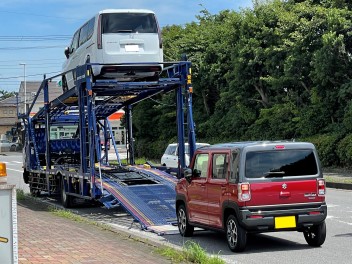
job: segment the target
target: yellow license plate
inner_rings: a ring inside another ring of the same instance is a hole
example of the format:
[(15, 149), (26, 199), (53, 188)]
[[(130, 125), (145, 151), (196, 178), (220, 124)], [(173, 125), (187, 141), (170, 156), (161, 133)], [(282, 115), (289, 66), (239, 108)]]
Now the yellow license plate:
[(295, 228), (296, 226), (296, 221), (295, 216), (286, 216), (282, 217), (275, 217), (275, 229), (290, 228)]

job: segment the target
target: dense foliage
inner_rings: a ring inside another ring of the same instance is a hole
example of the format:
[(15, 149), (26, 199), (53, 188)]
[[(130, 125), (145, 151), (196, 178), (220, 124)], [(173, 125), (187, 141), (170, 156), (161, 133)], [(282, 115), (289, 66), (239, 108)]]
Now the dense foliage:
[[(211, 143), (244, 140), (308, 139), (316, 143), (325, 165), (347, 165), (351, 161), (352, 141), (352, 79), (352, 5), (350, 1), (336, 0), (317, 1), (313, 0), (300, 1), (290, 0), (282, 1), (255, 1), (253, 9), (245, 9), (237, 12), (226, 10), (214, 15), (205, 10), (197, 17), (198, 21), (182, 26), (167, 26), (163, 30), (165, 61), (178, 61), (184, 53), (192, 63), (192, 79), (194, 90), (194, 116), (196, 124), (197, 140)], [(137, 154), (153, 158), (160, 157), (167, 144), (176, 140), (176, 121), (175, 93), (170, 94), (144, 101), (134, 108), (134, 119)]]

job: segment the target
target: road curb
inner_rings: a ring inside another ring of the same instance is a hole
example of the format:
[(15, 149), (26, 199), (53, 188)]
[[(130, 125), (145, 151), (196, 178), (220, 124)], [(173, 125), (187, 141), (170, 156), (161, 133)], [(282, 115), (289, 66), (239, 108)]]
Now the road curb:
[(352, 184), (348, 183), (344, 183), (332, 182), (326, 182), (326, 187), (330, 188), (343, 189), (348, 190), (352, 190)]

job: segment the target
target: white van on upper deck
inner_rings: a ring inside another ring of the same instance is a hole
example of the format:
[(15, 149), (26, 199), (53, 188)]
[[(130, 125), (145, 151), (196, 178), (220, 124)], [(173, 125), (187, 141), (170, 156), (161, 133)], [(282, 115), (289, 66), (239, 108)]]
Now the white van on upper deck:
[[(160, 29), (154, 12), (149, 10), (139, 9), (108, 9), (101, 11), (79, 28), (73, 36), (70, 46), (65, 49), (65, 54), (67, 59), (63, 66), (63, 72), (73, 69), (88, 62), (93, 63), (108, 64), (110, 65), (93, 65), (93, 76), (101, 78), (112, 78), (121, 81), (146, 80), (157, 80), (163, 67), (163, 49)], [(63, 89), (66, 90), (74, 86), (75, 77), (73, 72), (69, 72), (63, 75), (62, 81)]]

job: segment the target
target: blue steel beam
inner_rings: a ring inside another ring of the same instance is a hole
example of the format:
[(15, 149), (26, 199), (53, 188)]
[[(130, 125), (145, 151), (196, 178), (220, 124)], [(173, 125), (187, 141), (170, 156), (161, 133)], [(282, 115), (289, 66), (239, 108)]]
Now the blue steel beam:
[(45, 172), (47, 185), (48, 194), (50, 195), (50, 187), (49, 172), (51, 167), (50, 160), (50, 129), (49, 114), (50, 110), (49, 105), (49, 98), (48, 81), (44, 79), (44, 88), (43, 86), (44, 92), (44, 99), (45, 119), (45, 131), (44, 136), (46, 144), (46, 156), (45, 154), (46, 160), (46, 168)]

